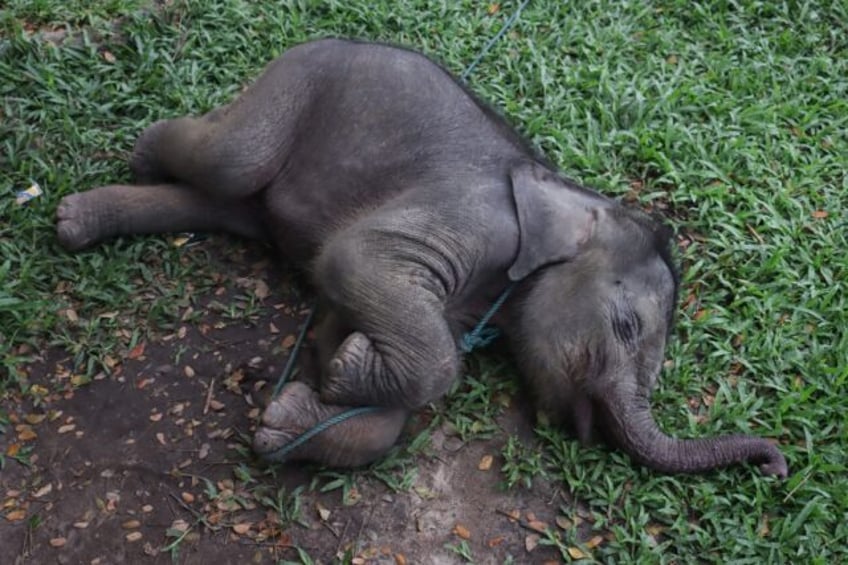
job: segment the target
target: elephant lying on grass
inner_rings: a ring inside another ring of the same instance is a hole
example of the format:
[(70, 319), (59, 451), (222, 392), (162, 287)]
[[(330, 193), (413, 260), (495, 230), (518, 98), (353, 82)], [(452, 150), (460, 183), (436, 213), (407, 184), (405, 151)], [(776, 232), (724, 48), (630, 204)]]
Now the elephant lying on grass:
[(443, 69), (416, 52), (382, 45), (326, 39), (297, 46), (271, 63), (257, 81), (236, 100), (199, 118), (187, 117), (157, 122), (141, 133), (129, 163), (139, 186), (109, 185), (65, 197), (58, 208), (58, 239), (68, 250), (78, 250), (118, 235), (215, 229), (273, 242), (285, 257), (309, 272), (325, 311), (317, 331), (322, 373), (317, 392), (301, 382), (288, 383), (265, 412), (253, 446), (267, 457), (304, 431), (351, 406), (378, 406), (386, 408), (332, 427), (293, 451), (288, 457), (342, 466), (361, 465), (379, 457), (396, 442), (409, 412), (443, 396), (457, 377), (461, 358), (458, 341), (509, 284), (518, 283), (495, 321), (504, 333), (541, 408), (586, 439), (596, 427), (636, 461), (663, 472), (700, 472), (741, 462), (757, 463), (764, 474), (787, 476), (787, 464), (778, 449), (766, 440), (742, 435), (682, 440), (663, 434), (652, 417), (648, 399), (661, 369), (679, 284), (670, 254), (670, 232), (645, 215), (562, 178), (494, 112), (478, 101)]

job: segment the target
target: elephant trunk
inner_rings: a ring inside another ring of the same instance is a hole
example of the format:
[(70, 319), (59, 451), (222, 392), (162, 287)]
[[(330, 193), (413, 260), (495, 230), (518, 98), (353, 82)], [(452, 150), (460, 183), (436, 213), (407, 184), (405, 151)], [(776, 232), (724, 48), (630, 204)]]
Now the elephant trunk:
[(757, 464), (763, 474), (786, 478), (788, 471), (786, 460), (776, 446), (764, 439), (745, 435), (732, 435), (693, 439), (681, 439), (670, 437), (659, 429), (651, 413), (649, 401), (645, 396), (636, 392), (623, 393), (616, 391), (599, 402), (604, 407), (614, 442), (636, 461), (658, 471), (672, 473), (698, 473), (745, 462)]

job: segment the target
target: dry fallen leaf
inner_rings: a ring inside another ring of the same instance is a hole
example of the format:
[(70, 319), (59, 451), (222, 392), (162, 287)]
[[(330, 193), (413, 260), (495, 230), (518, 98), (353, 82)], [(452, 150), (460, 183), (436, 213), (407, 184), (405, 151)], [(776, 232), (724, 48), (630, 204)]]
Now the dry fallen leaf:
[(258, 299), (263, 300), (268, 297), (270, 293), (270, 289), (265, 281), (261, 279), (257, 279), (254, 290), (255, 295)]
[(75, 424), (67, 424), (60, 426), (57, 430), (59, 434), (64, 434), (72, 431), (76, 428)]
[(195, 501), (195, 497), (192, 493), (188, 492), (181, 492), (181, 497), (184, 502), (189, 504), (194, 502)]
[(529, 528), (540, 533), (544, 533), (548, 526), (547, 524), (541, 521), (537, 520), (533, 520), (528, 523)]
[(395, 553), (394, 556), (395, 561), (396, 565), (406, 565), (407, 561), (405, 557), (402, 553)]
[(282, 340), (281, 345), (283, 349), (289, 349), (294, 346), (296, 342), (296, 338), (293, 334), (289, 334)]
[(46, 414), (25, 414), (24, 419), (27, 423), (32, 425), (36, 425), (40, 423), (47, 418)]
[(122, 529), (136, 529), (140, 527), (140, 521), (135, 519), (125, 521), (122, 525)]
[(26, 511), (23, 509), (17, 509), (6, 514), (5, 516), (6, 520), (12, 522), (19, 521), (23, 520), (26, 516)]
[(589, 549), (592, 549), (596, 547), (601, 544), (604, 540), (603, 536), (598, 535), (593, 537), (583, 544)]
[(246, 534), (250, 529), (252, 524), (249, 522), (245, 522), (237, 524), (232, 526), (233, 531), (237, 534), (242, 535)]
[(454, 534), (463, 539), (467, 540), (471, 538), (471, 533), (466, 527), (461, 524), (456, 524), (453, 530)]
[(492, 548), (499, 546), (505, 541), (505, 537), (502, 535), (489, 539), (487, 542), (487, 547)]
[(577, 547), (572, 546), (567, 548), (567, 552), (572, 559), (584, 559), (588, 557), (586, 554)]
[(39, 498), (48, 494), (52, 491), (53, 488), (52, 483), (48, 483), (33, 493), (33, 498)]
[(573, 525), (572, 521), (564, 516), (557, 516), (555, 520), (558, 527), (564, 530), (570, 529)]
[(531, 552), (538, 546), (541, 536), (537, 534), (528, 534), (525, 539), (525, 547), (526, 551)]
[(50, 546), (58, 548), (63, 547), (66, 543), (66, 538), (62, 537), (57, 537), (49, 540)]
[(493, 462), (493, 457), (490, 455), (484, 455), (481, 459), (478, 465), (478, 469), (482, 471), (487, 471), (491, 469)]
[(141, 540), (143, 536), (142, 532), (138, 531), (134, 531), (127, 534), (126, 533), (125, 539), (129, 542), (135, 542)]
[(131, 349), (127, 356), (127, 358), (132, 360), (140, 358), (144, 354), (145, 346), (145, 342), (140, 342), (135, 346)]
[(661, 534), (664, 530), (663, 526), (655, 524), (650, 524), (645, 528), (648, 534), (655, 537)]
[(331, 514), (330, 510), (328, 509), (319, 502), (316, 502), (316, 509), (318, 513), (321, 520), (323, 521), (327, 521)]
[(103, 59), (107, 62), (111, 64), (115, 63), (116, 62), (116, 58), (114, 54), (107, 50), (104, 50), (102, 53)]
[(813, 218), (818, 219), (822, 219), (827, 218), (829, 214), (827, 211), (823, 210), (816, 210), (811, 213), (811, 214)]
[(25, 426), (18, 432), (18, 439), (22, 441), (29, 441), (37, 438), (37, 434), (29, 426)]

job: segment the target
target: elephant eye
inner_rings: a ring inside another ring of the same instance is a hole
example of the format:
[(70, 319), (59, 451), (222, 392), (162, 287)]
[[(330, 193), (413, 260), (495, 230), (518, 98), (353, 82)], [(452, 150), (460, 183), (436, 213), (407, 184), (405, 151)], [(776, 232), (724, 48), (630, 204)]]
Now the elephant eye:
[(642, 322), (637, 313), (630, 305), (622, 302), (615, 301), (612, 305), (610, 316), (613, 334), (621, 342), (629, 349), (635, 348), (639, 340), (642, 330)]

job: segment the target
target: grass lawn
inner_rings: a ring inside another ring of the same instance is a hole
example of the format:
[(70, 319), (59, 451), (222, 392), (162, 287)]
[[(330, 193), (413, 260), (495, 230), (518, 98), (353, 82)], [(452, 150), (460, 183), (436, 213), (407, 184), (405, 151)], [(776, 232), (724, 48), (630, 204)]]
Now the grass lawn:
[[(752, 468), (735, 468), (697, 477), (659, 475), (633, 465), (624, 454), (587, 448), (540, 424), (538, 450), (511, 441), (501, 454), (504, 484), (518, 491), (536, 477), (554, 481), (589, 510), (594, 527), (604, 538), (590, 553), (601, 562), (848, 563), (848, 240), (848, 5), (842, 2), (645, 2), (532, 0), (511, 32), (501, 39), (468, 79), (472, 88), (499, 108), (568, 175), (604, 192), (664, 214), (678, 230), (683, 284), (674, 338), (654, 401), (655, 414), (663, 428), (682, 437), (742, 432), (777, 438), (791, 466), (785, 482), (762, 477)], [(62, 195), (129, 178), (124, 159), (140, 129), (158, 118), (203, 112), (232, 98), (271, 59), (293, 44), (324, 35), (349, 36), (408, 44), (435, 57), (460, 74), (519, 3), (395, 1), (245, 2), (221, 0), (157, 3), (134, 0), (75, 1), (7, 0), (0, 16), (0, 390), (7, 395), (38, 396), (23, 368), (38, 351), (57, 346), (75, 355), (77, 386), (82, 386), (154, 329), (171, 328), (194, 294), (216, 284), (202, 253), (186, 255), (160, 237), (116, 241), (79, 256), (62, 252), (54, 236), (53, 213)], [(560, 547), (564, 560), (573, 557), (574, 533), (568, 530), (548, 533), (540, 542)], [(44, 195), (21, 207), (14, 195), (34, 182), (43, 187)], [(460, 405), (472, 386), (454, 394), (448, 405)]]

